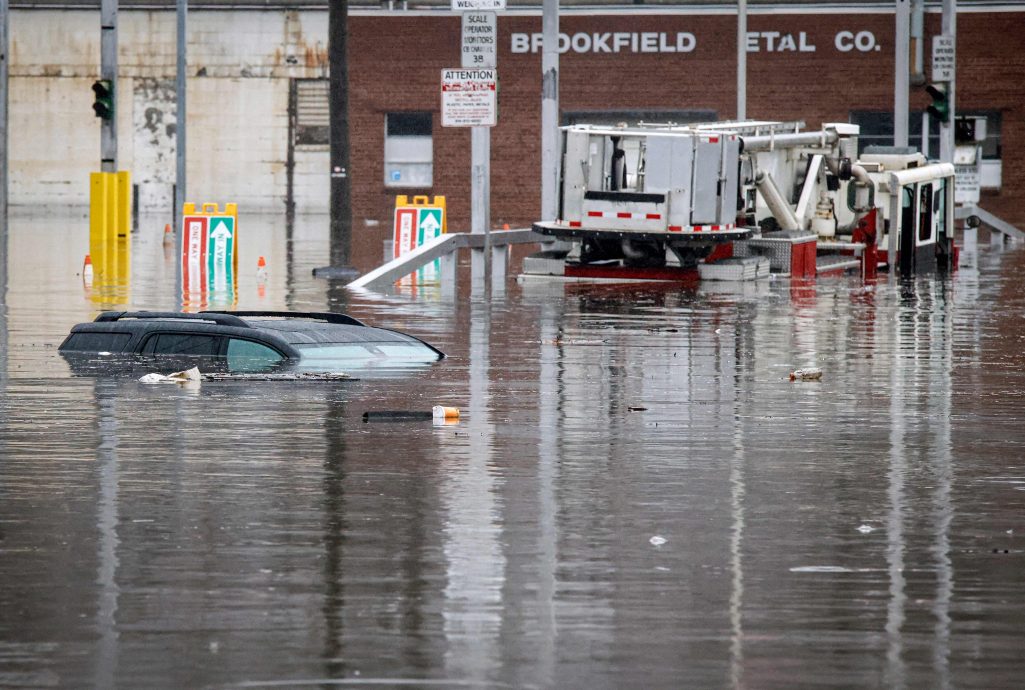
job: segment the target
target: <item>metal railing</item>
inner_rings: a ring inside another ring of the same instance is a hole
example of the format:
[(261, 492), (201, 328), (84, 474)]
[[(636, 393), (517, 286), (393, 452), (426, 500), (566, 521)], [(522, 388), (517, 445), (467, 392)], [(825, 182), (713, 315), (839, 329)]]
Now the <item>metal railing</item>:
[(454, 288), (456, 281), (456, 271), (458, 250), (465, 248), (478, 251), (486, 251), (489, 244), (492, 252), (492, 264), (491, 279), (493, 285), (504, 285), (508, 260), (508, 246), (515, 244), (539, 243), (550, 240), (528, 229), (493, 231), (488, 235), (480, 233), (452, 233), (439, 236), (347, 284), (348, 288), (378, 289), (390, 286), (403, 277), (436, 260), (441, 259), (441, 283), (443, 289)]

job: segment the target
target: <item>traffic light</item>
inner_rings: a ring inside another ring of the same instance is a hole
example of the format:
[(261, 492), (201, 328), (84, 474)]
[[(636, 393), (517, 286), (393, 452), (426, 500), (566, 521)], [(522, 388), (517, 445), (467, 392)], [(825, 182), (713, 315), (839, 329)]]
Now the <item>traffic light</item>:
[(976, 117), (971, 117), (960, 116), (955, 119), (954, 127), (955, 137), (955, 144), (960, 145), (974, 144), (977, 142), (976, 131)]
[(927, 112), (940, 123), (949, 124), (950, 118), (950, 104), (946, 86), (941, 84), (930, 84), (925, 87), (928, 94), (933, 100), (932, 104), (927, 107)]
[(114, 100), (113, 85), (111, 80), (98, 80), (91, 86), (95, 94), (95, 99), (92, 107), (97, 117), (108, 120), (113, 118), (114, 110)]

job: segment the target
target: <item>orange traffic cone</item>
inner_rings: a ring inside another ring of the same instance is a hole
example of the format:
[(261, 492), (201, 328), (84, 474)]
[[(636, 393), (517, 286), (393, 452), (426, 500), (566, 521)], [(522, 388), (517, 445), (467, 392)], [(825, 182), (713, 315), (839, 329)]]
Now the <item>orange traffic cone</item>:
[(93, 278), (93, 268), (90, 254), (85, 254), (82, 270), (82, 274), (83, 280), (87, 282), (91, 282)]
[(169, 223), (165, 225), (163, 240), (164, 245), (170, 244), (174, 241), (174, 236), (172, 232), (172, 227)]
[(266, 261), (264, 256), (259, 256), (257, 264), (257, 280), (264, 280), (267, 278), (267, 274)]

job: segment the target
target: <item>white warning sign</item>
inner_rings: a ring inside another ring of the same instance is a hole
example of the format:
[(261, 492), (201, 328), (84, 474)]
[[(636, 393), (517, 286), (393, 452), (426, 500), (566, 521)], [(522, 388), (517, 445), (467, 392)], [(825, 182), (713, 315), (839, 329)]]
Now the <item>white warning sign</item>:
[(482, 126), (491, 127), (497, 125), (497, 69), (443, 69), (441, 74), (442, 118), (442, 125), (446, 127), (467, 127)]

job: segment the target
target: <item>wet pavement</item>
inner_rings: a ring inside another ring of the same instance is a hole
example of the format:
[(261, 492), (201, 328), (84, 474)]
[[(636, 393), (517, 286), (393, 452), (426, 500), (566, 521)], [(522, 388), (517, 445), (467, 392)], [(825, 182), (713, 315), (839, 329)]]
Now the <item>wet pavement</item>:
[[(321, 219), (303, 219), (289, 232), (277, 218), (252, 219), (243, 227), (238, 308), (337, 310), (424, 338), (450, 355), (436, 366), (394, 377), (344, 381), (205, 381), (197, 387), (147, 386), (125, 376), (74, 376), (55, 349), (70, 327), (109, 306), (172, 309), (174, 263), (160, 242), (163, 221), (144, 223), (134, 242), (131, 285), (100, 296), (77, 275), (88, 241), (83, 217), (12, 219), (0, 379), (0, 686), (57, 687), (738, 687), (1020, 687), (1025, 643), (1025, 434), (1021, 413), (1025, 391), (1025, 250), (983, 248), (976, 262), (950, 277), (863, 285), (854, 278), (695, 287), (516, 285), (501, 299), (472, 298), (465, 288), (451, 301), (432, 288), (353, 295), (310, 275), (327, 255)], [(461, 407), (459, 424), (362, 421), (368, 410), (428, 410), (437, 403)], [(791, 370), (820, 367), (821, 381), (789, 381)], [(266, 255), (270, 274), (262, 286), (255, 278), (256, 256)]]

